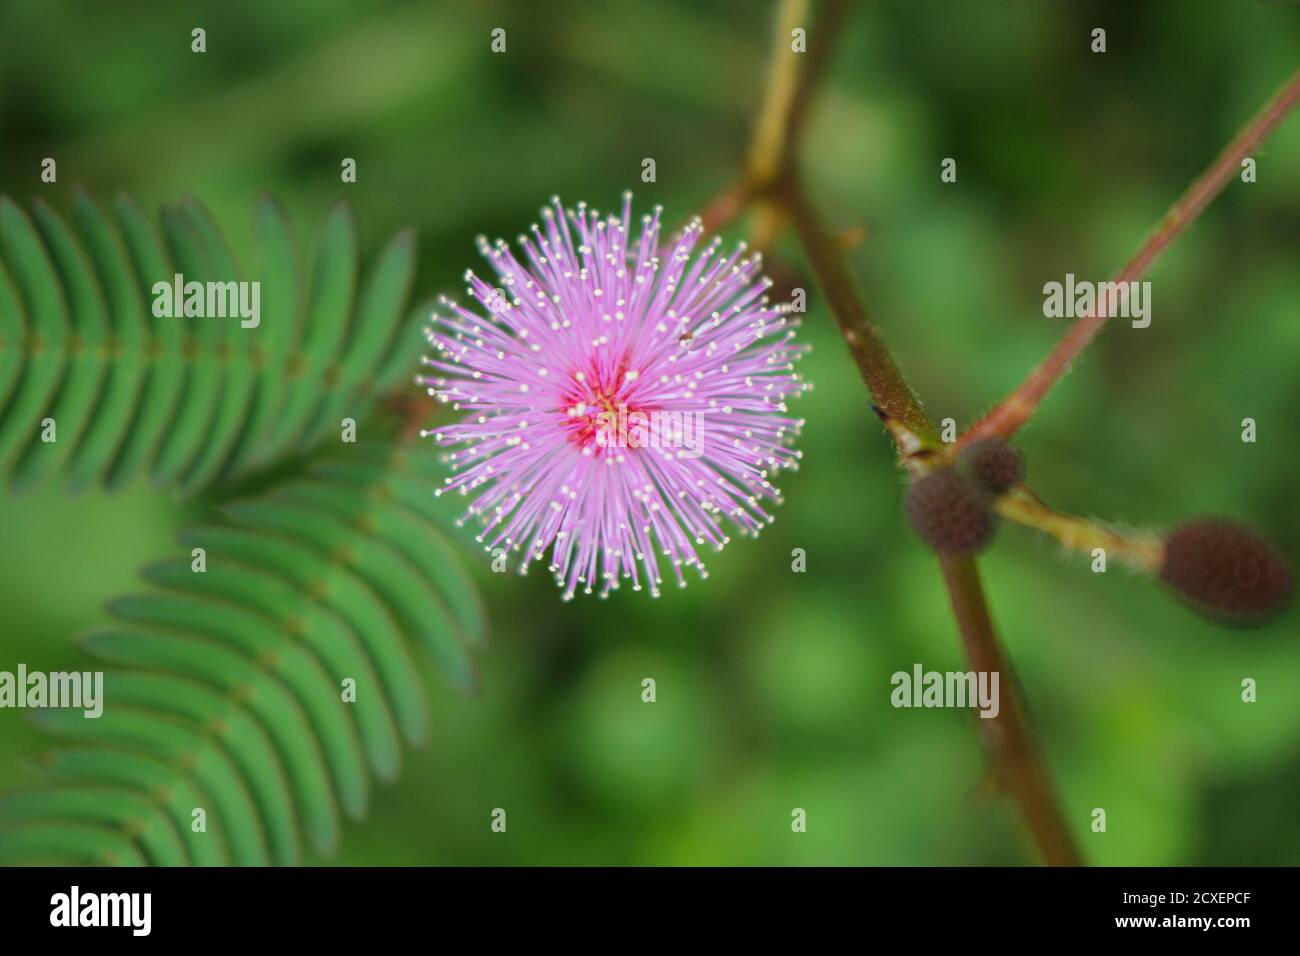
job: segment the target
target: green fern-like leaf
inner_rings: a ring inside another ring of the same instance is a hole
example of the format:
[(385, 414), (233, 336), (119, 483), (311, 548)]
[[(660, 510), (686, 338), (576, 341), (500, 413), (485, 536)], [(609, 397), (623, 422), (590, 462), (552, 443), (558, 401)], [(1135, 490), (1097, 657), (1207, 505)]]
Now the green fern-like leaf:
[[(304, 263), (286, 216), (272, 200), (261, 201), (256, 211), (259, 255), (252, 264), (238, 260), (204, 206), (190, 200), (164, 209), (156, 227), (129, 198), (119, 197), (108, 214), (85, 193), (77, 194), (70, 223), (38, 200), (30, 217), (8, 198), (0, 196), (0, 471), (7, 472), (12, 491), (23, 491), (61, 473), (73, 491), (98, 482), (114, 489), (146, 471), (153, 481), (191, 493), (312, 445), (346, 416), (360, 420), (376, 396), (393, 388), (412, 367), (419, 321), (403, 321), (416, 262), (413, 233), (404, 231), (390, 241), (363, 278), (360, 273), (356, 224), (346, 204), (336, 204), (328, 214), (310, 263)], [(152, 287), (180, 273), (188, 281), (255, 281), (261, 284), (261, 324), (244, 329), (237, 318), (159, 318), (152, 313)], [(42, 421), (53, 419), (56, 441), (43, 441)]]
[[(69, 744), (37, 764), (57, 782), (52, 789), (0, 796), (0, 863), (87, 862), (115, 864), (294, 864), (301, 859), (303, 840), (326, 855), (336, 849), (341, 820), (365, 815), (372, 780), (391, 781), (399, 772), (403, 740), (417, 746), (428, 737), (428, 716), (412, 653), (421, 644), (455, 686), (469, 689), (476, 680), (470, 652), (484, 641), (485, 619), (475, 590), (444, 533), (431, 493), (436, 465), (429, 453), (353, 445), (312, 467), (306, 476), (257, 498), (227, 504), (222, 519), (181, 533), (186, 556), (151, 565), (143, 573), (153, 589), (110, 602), (113, 623), (82, 638), (86, 650), (116, 667), (105, 675), (103, 716), (89, 720), (79, 711), (41, 710), (35, 720)], [(192, 832), (191, 813), (205, 809), (207, 832)], [(193, 570), (193, 548), (204, 548), (206, 571)], [(355, 680), (355, 702), (343, 701), (344, 680)]]

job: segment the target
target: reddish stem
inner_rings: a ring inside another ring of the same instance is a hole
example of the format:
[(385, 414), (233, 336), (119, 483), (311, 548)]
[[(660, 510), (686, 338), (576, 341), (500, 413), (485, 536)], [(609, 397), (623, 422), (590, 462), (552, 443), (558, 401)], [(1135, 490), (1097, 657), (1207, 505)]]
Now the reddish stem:
[(975, 562), (968, 558), (941, 554), (940, 561), (952, 607), (971, 665), (976, 671), (999, 674), (999, 712), (995, 718), (979, 719), (992, 753), (996, 756), (999, 781), (1014, 793), (1037, 844), (1047, 863), (1054, 866), (1079, 866), (1082, 862), (1043, 765), (1029, 734), (1022, 710), (1018, 687), (994, 633)]
[[(1113, 279), (1117, 284), (1135, 281), (1147, 271), (1163, 251), (1185, 230), (1240, 171), (1241, 164), (1283, 121), (1300, 101), (1300, 70), (1296, 71), (1283, 87), (1249, 123), (1174, 205), (1151, 235)], [(1032, 417), (1042, 399), (1103, 327), (1112, 308), (1106, 307), (1104, 316), (1091, 312), (1079, 318), (1068, 330), (1045, 360), (1033, 370), (1020, 386), (960, 437), (955, 447), (975, 439), (995, 436), (1010, 437)]]

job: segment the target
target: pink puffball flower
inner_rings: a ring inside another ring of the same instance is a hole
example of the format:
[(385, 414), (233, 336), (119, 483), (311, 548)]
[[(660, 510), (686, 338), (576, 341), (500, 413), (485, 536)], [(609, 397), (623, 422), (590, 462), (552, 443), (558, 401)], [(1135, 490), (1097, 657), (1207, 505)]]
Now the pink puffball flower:
[(555, 198), (542, 212), (543, 224), (518, 237), (519, 259), (504, 241), (477, 243), (496, 274), (495, 285), (467, 271), (467, 293), (481, 312), (442, 297), (425, 333), (434, 353), (422, 359), (429, 372), (418, 379), (435, 398), (467, 414), (458, 422), (423, 434), (447, 449), (452, 474), (436, 494), (453, 490), (472, 499), (466, 514), (484, 525), (477, 539), (495, 556), (520, 551), (520, 573), (544, 557), (568, 600), (578, 588), (607, 596), (623, 579), (658, 596), (666, 568), (682, 587), (685, 567), (707, 576), (699, 551), (706, 545), (718, 551), (730, 540), (726, 524), (753, 536), (773, 520), (766, 506), (781, 499), (770, 479), (779, 471), (796, 468), (800, 455), (789, 446), (803, 422), (787, 416), (787, 400), (809, 388), (793, 369), (804, 348), (796, 343), (789, 305), (770, 305), (758, 255), (747, 256), (743, 242), (729, 255), (719, 255), (720, 238), (702, 245), (703, 225), (698, 219), (661, 244), (661, 208), (641, 219), (640, 235), (633, 240), (630, 192), (619, 215), (603, 216), (583, 203), (566, 211)]

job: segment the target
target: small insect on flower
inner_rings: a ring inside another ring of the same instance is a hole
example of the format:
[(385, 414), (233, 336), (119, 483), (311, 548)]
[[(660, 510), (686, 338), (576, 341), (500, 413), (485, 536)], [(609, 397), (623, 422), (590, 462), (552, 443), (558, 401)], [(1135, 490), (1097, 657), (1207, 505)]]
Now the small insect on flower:
[(754, 536), (772, 520), (767, 504), (781, 501), (772, 477), (796, 466), (801, 455), (790, 447), (803, 422), (787, 415), (787, 401), (808, 388), (793, 368), (805, 349), (796, 343), (788, 305), (770, 304), (758, 254), (748, 256), (742, 243), (729, 255), (719, 254), (719, 238), (700, 247), (704, 228), (698, 219), (661, 244), (661, 209), (641, 219), (640, 235), (634, 238), (630, 194), (624, 194), (621, 215), (603, 215), (581, 203), (566, 211), (555, 198), (537, 226), (518, 239), (522, 262), (504, 241), (479, 240), (479, 248), (496, 273), (495, 284), (467, 271), (468, 294), (477, 310), (443, 298), (425, 334), (434, 351), (423, 360), (430, 373), (419, 379), (432, 396), (467, 414), (457, 423), (424, 433), (446, 448), (453, 473), (437, 493), (455, 490), (472, 498), (465, 518), (478, 518), (485, 549), (521, 552), (520, 572), (544, 558), (568, 600), (578, 588), (606, 596), (624, 580), (657, 596), (667, 571), (683, 587), (686, 567), (707, 576), (697, 548), (720, 550), (729, 540), (727, 525)]

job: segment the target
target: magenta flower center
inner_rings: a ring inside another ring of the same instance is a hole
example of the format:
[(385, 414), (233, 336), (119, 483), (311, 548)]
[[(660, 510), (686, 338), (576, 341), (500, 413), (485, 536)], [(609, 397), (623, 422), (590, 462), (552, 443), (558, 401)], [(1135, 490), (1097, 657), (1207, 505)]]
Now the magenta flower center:
[[(646, 389), (636, 387), (641, 375), (637, 370), (629, 368), (625, 357), (612, 369), (602, 367), (593, 361), (586, 370), (576, 371), (570, 378), (570, 387), (562, 392), (561, 427), (575, 445), (596, 455), (604, 454), (617, 446), (616, 442), (599, 442), (599, 436), (603, 429), (609, 438), (617, 438), (617, 427), (620, 422), (639, 422), (638, 416), (651, 416), (656, 410), (655, 405), (644, 401)], [(645, 444), (637, 440), (640, 434), (632, 434), (625, 447), (642, 448)], [(608, 434), (612, 425), (616, 433)]]

